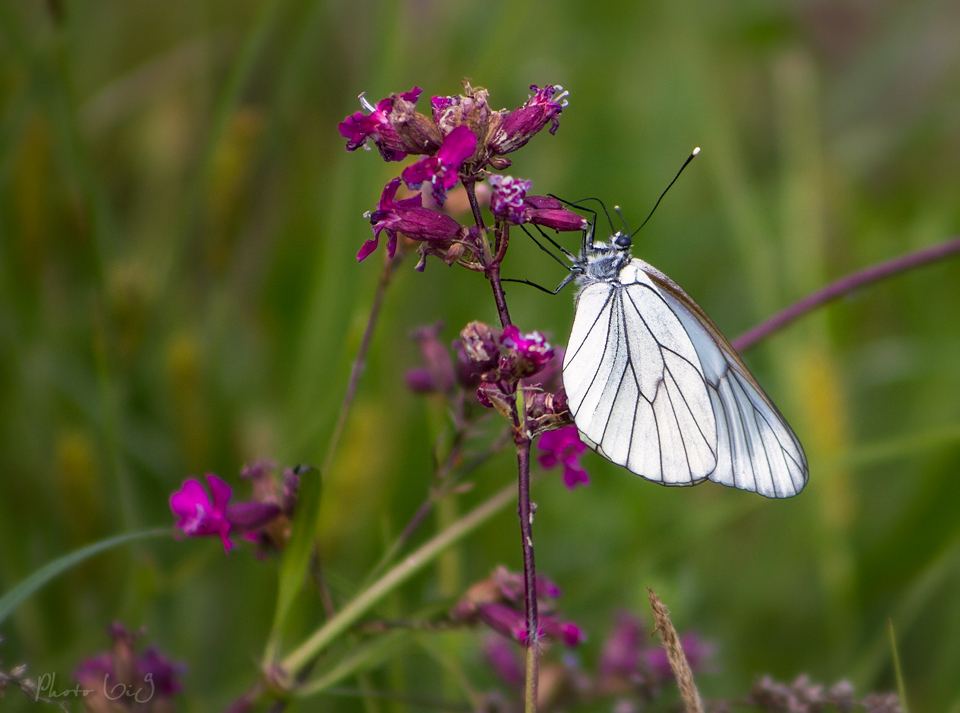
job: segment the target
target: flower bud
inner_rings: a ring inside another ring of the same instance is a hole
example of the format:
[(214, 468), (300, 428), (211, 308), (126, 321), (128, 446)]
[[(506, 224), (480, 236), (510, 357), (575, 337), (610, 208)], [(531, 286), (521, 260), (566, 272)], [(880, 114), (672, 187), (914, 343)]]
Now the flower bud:
[(500, 339), (494, 329), (487, 325), (478, 321), (472, 321), (460, 333), (463, 352), (469, 364), (476, 370), (482, 373), (497, 367), (500, 349)]
[(429, 375), (435, 389), (442, 392), (449, 392), (457, 384), (453, 364), (447, 346), (439, 340), (438, 335), (442, 327), (442, 323), (432, 326), (418, 328), (413, 335), (418, 342), (420, 347), (421, 357), (424, 368)]
[(558, 116), (567, 104), (567, 93), (559, 86), (548, 85), (539, 90), (535, 84), (529, 88), (535, 93), (525, 104), (502, 118), (489, 143), (491, 153), (500, 155), (512, 152), (522, 147), (549, 122), (551, 123), (550, 133), (554, 135), (559, 125)]

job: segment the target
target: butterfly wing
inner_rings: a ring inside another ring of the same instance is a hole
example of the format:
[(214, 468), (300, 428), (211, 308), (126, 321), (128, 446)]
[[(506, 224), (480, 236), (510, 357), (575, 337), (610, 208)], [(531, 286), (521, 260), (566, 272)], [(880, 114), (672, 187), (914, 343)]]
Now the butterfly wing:
[[(647, 479), (667, 485), (691, 485), (707, 478), (717, 467), (717, 425), (714, 407), (695, 346), (677, 315), (659, 295), (650, 280), (628, 281), (598, 281), (586, 285), (577, 296), (576, 314), (563, 365), (563, 379), (569, 406), (582, 439), (610, 460)], [(628, 266), (620, 272), (642, 277), (639, 268)]]
[(696, 349), (717, 422), (717, 466), (708, 478), (712, 481), (750, 491), (772, 498), (792, 497), (801, 491), (809, 477), (807, 460), (800, 442), (776, 407), (760, 386), (732, 347), (705, 313), (673, 280), (643, 261), (633, 260), (659, 291), (664, 302), (677, 317)]

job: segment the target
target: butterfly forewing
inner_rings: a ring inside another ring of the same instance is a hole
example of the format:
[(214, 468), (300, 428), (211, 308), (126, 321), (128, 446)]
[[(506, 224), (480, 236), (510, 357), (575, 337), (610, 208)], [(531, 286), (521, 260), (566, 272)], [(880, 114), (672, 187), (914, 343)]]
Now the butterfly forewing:
[(605, 281), (588, 284), (578, 296), (575, 320), (564, 361), (564, 382), (570, 409), (583, 439), (612, 461), (648, 479), (671, 485), (689, 485), (704, 479), (716, 468), (716, 429), (714, 413), (695, 348), (679, 320), (644, 273), (633, 268), (628, 276), (635, 282)]

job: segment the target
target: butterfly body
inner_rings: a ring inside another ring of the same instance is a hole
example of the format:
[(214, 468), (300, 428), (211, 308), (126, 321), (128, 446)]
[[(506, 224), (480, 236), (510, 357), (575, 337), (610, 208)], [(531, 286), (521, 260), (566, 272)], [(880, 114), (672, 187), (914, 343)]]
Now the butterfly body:
[(666, 485), (694, 485), (707, 479), (774, 498), (792, 497), (804, 487), (809, 472), (802, 446), (778, 410), (707, 315), (675, 282), (651, 265), (630, 255), (631, 235), (617, 231), (607, 243), (592, 240), (592, 226), (585, 233), (580, 253), (574, 260), (570, 277), (581, 287), (576, 299), (576, 314), (564, 359), (563, 380), (571, 414), (583, 440), (604, 457), (647, 479)]

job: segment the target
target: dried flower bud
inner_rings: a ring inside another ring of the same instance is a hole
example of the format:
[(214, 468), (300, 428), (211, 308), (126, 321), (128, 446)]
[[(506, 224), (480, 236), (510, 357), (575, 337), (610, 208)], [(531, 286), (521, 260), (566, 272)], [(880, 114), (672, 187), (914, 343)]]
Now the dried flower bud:
[(482, 373), (490, 370), (496, 367), (499, 361), (500, 343), (500, 338), (494, 329), (487, 325), (478, 321), (473, 321), (465, 326), (460, 335), (463, 352), (469, 364), (476, 370)]
[(465, 82), (463, 95), (444, 97), (433, 97), (431, 101), (434, 119), (441, 133), (445, 135), (449, 133), (459, 126), (467, 126), (482, 142), (488, 135), (492, 118), (498, 116), (499, 112), (493, 112), (488, 103), (488, 90), (479, 87), (474, 88)]
[(393, 103), (388, 116), (389, 121), (395, 130), (404, 149), (409, 154), (432, 154), (440, 148), (443, 138), (438, 128), (432, 119), (416, 111), (414, 107), (416, 99), (410, 100), (407, 94), (401, 95), (392, 95)]

